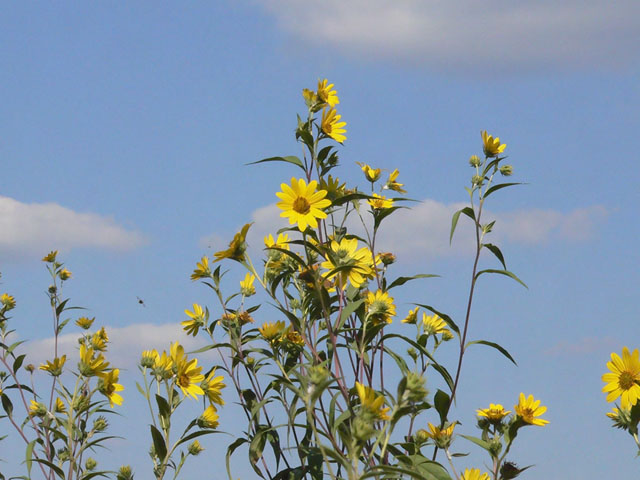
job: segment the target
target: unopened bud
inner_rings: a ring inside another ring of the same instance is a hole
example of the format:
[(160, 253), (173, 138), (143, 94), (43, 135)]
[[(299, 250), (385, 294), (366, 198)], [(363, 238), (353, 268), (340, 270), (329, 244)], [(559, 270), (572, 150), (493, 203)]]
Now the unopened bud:
[(499, 168), (500, 173), (504, 176), (511, 176), (513, 173), (513, 167), (510, 165), (504, 165)]
[(472, 155), (469, 159), (469, 164), (473, 167), (479, 167), (481, 164), (481, 159), (476, 155)]

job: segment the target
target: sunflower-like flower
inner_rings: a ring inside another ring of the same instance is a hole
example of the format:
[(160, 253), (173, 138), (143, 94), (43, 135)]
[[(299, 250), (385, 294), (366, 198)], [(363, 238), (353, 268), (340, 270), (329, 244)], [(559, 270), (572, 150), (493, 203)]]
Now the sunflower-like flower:
[(540, 406), (540, 400), (534, 400), (533, 394), (525, 397), (524, 393), (520, 393), (519, 399), (519, 403), (514, 406), (515, 412), (520, 419), (527, 424), (538, 426), (543, 426), (549, 423), (549, 421), (539, 418), (535, 418), (540, 416), (546, 412), (547, 408), (546, 406)]
[(15, 298), (7, 293), (3, 293), (0, 297), (0, 303), (6, 310), (10, 310), (14, 308), (15, 308), (16, 304)]
[(218, 427), (219, 423), (219, 417), (215, 408), (211, 405), (207, 407), (200, 417), (198, 419), (197, 423), (200, 428), (206, 428), (213, 429)]
[(209, 317), (209, 312), (207, 308), (203, 309), (200, 305), (193, 303), (193, 312), (185, 308), (184, 312), (191, 320), (186, 320), (181, 323), (185, 332), (190, 335), (197, 336), (199, 329), (206, 326), (206, 323)]
[(373, 192), (372, 198), (368, 200), (369, 205), (375, 210), (392, 208), (393, 204), (393, 199), (389, 199), (384, 196), (379, 195)]
[(342, 144), (346, 139), (346, 129), (344, 128), (347, 122), (340, 122), (342, 116), (337, 113), (335, 108), (331, 107), (329, 108), (324, 108), (322, 112), (321, 126), (322, 132), (336, 141)]
[(326, 177), (322, 177), (320, 180), (320, 188), (327, 191), (327, 197), (333, 200), (337, 199), (341, 197), (345, 194), (345, 183), (340, 183), (340, 178), (333, 178), (331, 174)]
[(620, 397), (620, 401), (622, 409), (628, 409), (635, 405), (640, 397), (640, 361), (638, 348), (631, 353), (627, 347), (623, 347), (622, 354), (622, 358), (615, 353), (611, 353), (611, 361), (607, 362), (607, 368), (611, 371), (602, 375), (602, 379), (606, 384), (601, 391), (608, 393), (607, 394), (606, 400), (611, 403)]
[(81, 344), (79, 353), (80, 357), (79, 370), (82, 375), (87, 376), (104, 376), (109, 367), (109, 362), (106, 362), (102, 353), (95, 355), (94, 348), (89, 348), (85, 345)]
[(486, 131), (482, 131), (481, 134), (483, 142), (483, 148), (484, 152), (487, 157), (496, 157), (504, 151), (506, 147), (506, 144), (500, 142), (499, 137), (495, 137), (488, 135)]
[(214, 367), (202, 383), (201, 387), (211, 404), (224, 405), (224, 401), (221, 394), (221, 390), (226, 386), (223, 382), (224, 378), (220, 375), (215, 377), (216, 370)]
[(390, 407), (384, 407), (385, 399), (383, 395), (378, 395), (373, 389), (358, 382), (356, 382), (356, 390), (362, 406), (365, 409), (375, 417), (380, 420), (389, 420), (390, 418), (388, 414)]
[(117, 383), (119, 375), (119, 369), (113, 369), (101, 378), (101, 381), (99, 387), (99, 391), (108, 398), (111, 408), (113, 408), (115, 404), (122, 405), (123, 399), (117, 392), (124, 390), (122, 385)]
[(365, 163), (361, 162), (356, 162), (360, 167), (366, 178), (368, 182), (374, 183), (380, 178), (382, 170), (379, 168), (374, 168)]
[(419, 310), (419, 306), (414, 309), (409, 311), (409, 312), (405, 318), (400, 322), (404, 323), (411, 324), (416, 324), (417, 322), (417, 315)]
[(81, 317), (76, 320), (76, 325), (85, 330), (87, 330), (91, 327), (95, 320), (95, 317), (91, 318), (85, 317)]
[(204, 390), (197, 384), (203, 381), (205, 377), (201, 372), (203, 367), (197, 367), (197, 359), (193, 359), (189, 360), (185, 354), (182, 346), (175, 342), (171, 348), (171, 357), (176, 367), (176, 384), (182, 391), (185, 396), (190, 396), (195, 399), (197, 399), (196, 395), (204, 395)]
[(61, 397), (57, 397), (55, 403), (54, 407), (54, 411), (57, 413), (67, 413), (67, 409), (64, 403), (60, 398)]
[(305, 341), (301, 334), (290, 326), (281, 332), (279, 340), (283, 345), (287, 349), (291, 352), (298, 352), (305, 345)]
[(289, 224), (297, 224), (300, 231), (305, 231), (308, 225), (315, 229), (318, 227), (317, 219), (324, 219), (328, 215), (322, 210), (330, 206), (331, 202), (325, 198), (327, 193), (324, 189), (316, 191), (317, 181), (313, 180), (307, 185), (304, 179), (299, 179), (291, 178), (291, 185), (284, 183), (281, 184), (282, 191), (275, 194), (282, 200), (276, 204), (282, 211), (280, 217), (288, 217)]
[(318, 103), (318, 98), (317, 93), (309, 89), (305, 88), (304, 88), (302, 92), (303, 97), (308, 107), (312, 107), (316, 104)]
[(328, 103), (330, 107), (334, 107), (335, 105), (340, 103), (336, 90), (332, 90), (335, 84), (328, 84), (328, 79), (318, 80), (317, 96), (319, 100), (325, 103)]
[(484, 473), (479, 469), (465, 469), (464, 473), (460, 476), (460, 480), (490, 480), (490, 477), (488, 473)]
[(200, 262), (197, 262), (196, 267), (190, 277), (192, 281), (203, 278), (207, 278), (211, 276), (211, 270), (209, 264), (209, 259), (207, 256), (203, 256)]
[(389, 178), (383, 189), (389, 189), (401, 193), (408, 193), (402, 188), (405, 185), (397, 182), (396, 183), (397, 176), (398, 178), (399, 173), (398, 169), (394, 169), (389, 176)]
[(160, 355), (155, 349), (151, 351), (154, 355), (153, 372), (158, 378), (166, 379), (170, 378), (173, 374), (173, 370), (174, 364), (172, 357), (165, 351)]
[(61, 375), (64, 365), (66, 361), (66, 354), (61, 357), (57, 358), (59, 357), (54, 358), (53, 362), (48, 361), (47, 360), (45, 364), (41, 364), (39, 368), (41, 370), (47, 371), (50, 374), (55, 377)]
[(454, 429), (457, 422), (452, 422), (449, 426), (445, 428), (441, 428), (432, 424), (429, 421), (427, 424), (428, 430), (423, 430), (423, 435), (424, 435), (432, 439), (436, 445), (440, 448), (447, 448), (451, 443), (452, 438)]
[(257, 292), (253, 284), (256, 278), (254, 274), (247, 273), (244, 279), (240, 283), (241, 292), (243, 296), (248, 297), (253, 295)]
[(72, 273), (66, 268), (63, 268), (58, 274), (59, 278), (63, 281), (65, 281), (71, 278), (72, 277)]
[(342, 288), (346, 288), (348, 280), (354, 287), (358, 288), (370, 278), (374, 273), (372, 267), (373, 261), (371, 251), (365, 247), (358, 249), (358, 242), (356, 238), (349, 239), (344, 238), (339, 242), (332, 240), (330, 247), (331, 252), (328, 256), (326, 261), (321, 264), (322, 268), (326, 269), (330, 272), (336, 269), (340, 268), (340, 270), (327, 276), (328, 279), (339, 276)]
[(281, 335), (285, 328), (285, 323), (282, 321), (278, 321), (274, 322), (269, 322), (265, 323), (258, 329), (263, 338), (267, 341), (271, 342), (278, 339)]
[(140, 366), (146, 368), (152, 368), (155, 362), (155, 358), (158, 356), (158, 352), (155, 350), (144, 350), (141, 355)]
[(476, 414), (480, 417), (486, 417), (490, 422), (500, 422), (504, 417), (508, 415), (512, 411), (505, 411), (503, 406), (500, 404), (493, 404), (491, 403), (488, 409), (478, 409)]
[(245, 254), (247, 246), (246, 241), (246, 236), (248, 231), (252, 224), (251, 222), (243, 226), (240, 232), (236, 233), (233, 239), (229, 244), (229, 248), (225, 250), (214, 253), (215, 258), (214, 263), (226, 258), (241, 262), (245, 262)]
[(47, 409), (45, 405), (43, 403), (35, 401), (36, 400), (31, 400), (30, 403), (29, 412), (29, 416), (33, 416), (44, 417), (47, 413)]
[(108, 336), (103, 326), (101, 329), (92, 335), (90, 341), (91, 345), (94, 350), (104, 352), (107, 348)]
[(289, 239), (288, 234), (284, 234), (278, 234), (277, 238), (278, 239), (274, 240), (273, 235), (269, 234), (268, 236), (264, 237), (264, 243), (267, 248), (277, 248), (285, 250), (290, 250), (289, 243), (288, 245)]
[(43, 262), (52, 263), (53, 263), (56, 261), (56, 257), (58, 253), (57, 249), (56, 251), (52, 251), (50, 252), (44, 257), (42, 259)]
[(429, 316), (423, 313), (422, 323), (423, 323), (424, 330), (427, 335), (433, 335), (442, 334), (444, 340), (449, 340), (453, 338), (451, 331), (447, 327), (446, 322), (440, 317), (436, 314)]
[(375, 292), (368, 292), (365, 302), (367, 309), (369, 318), (376, 323), (392, 323), (392, 317), (396, 315), (396, 309), (393, 301), (395, 300), (387, 294), (389, 293), (378, 290)]

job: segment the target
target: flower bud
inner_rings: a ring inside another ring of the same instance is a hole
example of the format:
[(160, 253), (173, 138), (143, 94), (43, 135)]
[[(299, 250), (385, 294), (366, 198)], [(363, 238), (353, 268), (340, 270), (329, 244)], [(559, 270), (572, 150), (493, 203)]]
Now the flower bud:
[(59, 273), (59, 278), (63, 281), (65, 281), (71, 278), (72, 276), (72, 274), (68, 269), (64, 268)]
[(359, 417), (356, 417), (352, 424), (352, 434), (355, 439), (360, 443), (364, 443), (368, 440), (375, 434), (375, 430), (371, 421), (367, 419)]
[(414, 372), (409, 372), (406, 378), (406, 390), (408, 394), (408, 400), (411, 402), (418, 402), (422, 401), (426, 397), (428, 392), (425, 387), (426, 382), (425, 378), (418, 374)]
[(478, 186), (482, 185), (484, 180), (482, 176), (478, 175), (474, 175), (471, 180), (473, 185)]
[(117, 480), (133, 480), (133, 475), (131, 467), (128, 465), (124, 465), (122, 466), (121, 466), (117, 474), (116, 479)]
[(500, 173), (504, 176), (511, 176), (513, 173), (513, 167), (510, 165), (504, 165), (499, 168)]
[(86, 470), (91, 471), (95, 469), (97, 465), (97, 461), (94, 459), (90, 457), (86, 460), (85, 465)]
[(97, 432), (101, 432), (107, 429), (108, 425), (108, 423), (107, 419), (103, 416), (98, 416), (94, 421), (93, 426), (93, 430)]
[(482, 163), (480, 158), (476, 155), (472, 155), (469, 159), (469, 164), (473, 167), (479, 167), (481, 164)]
[(28, 364), (24, 367), (29, 373), (33, 373), (35, 369), (35, 366), (32, 364)]
[(520, 473), (529, 467), (526, 467), (521, 469), (517, 467), (517, 466), (514, 462), (506, 461), (502, 466), (500, 470), (500, 478), (503, 480), (511, 480), (517, 477)]
[(64, 462), (68, 461), (70, 457), (68, 449), (64, 448), (62, 448), (57, 451), (57, 455), (58, 459), (62, 462)]
[(387, 266), (392, 264), (395, 263), (396, 259), (395, 255), (390, 252), (383, 252), (378, 255), (379, 258), (383, 265)]
[(188, 451), (190, 455), (196, 456), (201, 453), (204, 449), (198, 441), (199, 440), (196, 440), (188, 446)]

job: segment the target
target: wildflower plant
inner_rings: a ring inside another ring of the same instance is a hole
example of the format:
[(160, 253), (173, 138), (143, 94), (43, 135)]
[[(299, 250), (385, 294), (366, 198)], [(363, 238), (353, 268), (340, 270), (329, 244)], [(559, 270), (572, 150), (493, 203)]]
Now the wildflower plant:
[[(276, 192), (283, 228), (266, 236), (263, 260), (255, 263), (249, 254), (246, 240), (251, 224), (244, 225), (226, 249), (215, 253), (210, 267), (209, 257), (203, 257), (190, 276), (211, 289), (217, 307), (194, 307), (183, 326), (187, 334), (206, 336), (210, 348), (220, 351), (223, 370), (247, 419), (243, 433), (227, 449), (227, 474), (232, 478), (230, 457), (246, 450), (251, 467), (262, 478), (344, 478), (511, 479), (524, 472), (506, 457), (520, 428), (549, 423), (540, 417), (547, 409), (531, 396), (522, 395), (511, 412), (496, 404), (478, 411), (480, 436), (464, 435), (451, 409), (458, 391), (465, 354), (471, 345), (487, 345), (514, 361), (505, 348), (488, 340), (468, 338), (475, 287), (483, 275), (498, 274), (525, 284), (508, 269), (500, 247), (487, 241), (495, 222), (484, 220), (484, 205), (489, 196), (516, 183), (497, 183), (498, 177), (513, 175), (513, 167), (504, 164), (506, 144), (486, 132), (481, 132), (483, 158), (474, 155), (469, 162), (474, 170), (469, 188), (469, 205), (454, 214), (450, 234), (452, 239), (461, 215), (472, 220), (476, 246), (466, 312), (461, 324), (429, 302), (416, 303), (408, 312), (395, 302), (396, 292), (409, 282), (436, 275), (393, 276), (394, 253), (379, 250), (378, 237), (384, 222), (409, 202), (397, 168), (386, 174), (383, 168), (359, 162), (366, 187), (348, 186), (338, 178), (339, 146), (347, 140), (346, 124), (338, 112), (340, 101), (336, 88), (326, 80), (319, 80), (317, 90), (303, 89), (307, 113), (299, 117), (295, 134), (304, 155), (271, 157), (253, 163), (284, 162), (296, 172)], [(491, 476), (476, 469), (456, 470), (457, 454), (450, 451), (458, 435), (487, 450), (492, 462)], [(234, 260), (243, 270), (244, 281), (229, 290), (221, 264), (213, 268), (213, 262)], [(451, 368), (439, 362), (441, 348), (458, 348), (457, 362)], [(274, 308), (267, 313), (253, 296), (259, 286)], [(481, 254), (486, 251), (497, 259), (498, 267), (480, 268)]]

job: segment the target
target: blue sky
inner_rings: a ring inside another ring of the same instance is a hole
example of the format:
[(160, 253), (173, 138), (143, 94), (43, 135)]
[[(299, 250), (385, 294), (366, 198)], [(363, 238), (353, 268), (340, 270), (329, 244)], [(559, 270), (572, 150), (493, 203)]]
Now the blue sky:
[[(633, 441), (610, 427), (600, 378), (611, 351), (640, 347), (637, 301), (640, 258), (637, 252), (639, 187), (637, 180), (640, 91), (640, 8), (635, 1), (616, 2), (616, 9), (599, 1), (533, 2), (425, 2), (256, 0), (232, 2), (60, 4), (14, 3), (6, 6), (0, 19), (0, 157), (3, 163), (0, 196), (0, 267), (3, 289), (16, 297), (18, 305), (14, 318), (22, 336), (34, 340), (33, 357), (51, 334), (45, 292), (48, 282), (41, 256), (55, 248), (75, 275), (67, 290), (74, 304), (86, 306), (112, 332), (113, 348), (130, 367), (125, 400), (132, 408), (130, 426), (140, 409), (132, 351), (164, 346), (177, 335), (184, 310), (194, 302), (214, 304), (205, 290), (191, 283), (188, 276), (199, 258), (224, 246), (242, 223), (256, 221), (250, 241), (258, 252), (262, 236), (284, 225), (273, 206), (279, 185), (295, 173), (286, 167), (245, 166), (250, 162), (273, 155), (299, 154), (300, 147), (294, 142), (295, 114), (305, 111), (300, 92), (325, 77), (337, 86), (348, 138), (341, 150), (341, 179), (363, 186), (356, 160), (399, 171), (410, 196), (422, 201), (384, 238), (398, 253), (397, 273), (430, 272), (443, 277), (414, 285), (403, 294), (405, 302), (433, 303), (460, 320), (471, 262), (464, 228), (451, 248), (447, 242), (450, 214), (467, 197), (463, 189), (471, 174), (466, 159), (480, 150), (480, 130), (487, 130), (505, 141), (516, 179), (528, 185), (506, 191), (487, 207), (497, 220), (494, 239), (502, 246), (509, 265), (529, 286), (529, 291), (501, 278), (482, 281), (470, 335), (500, 342), (517, 357), (517, 369), (490, 350), (470, 351), (457, 410), (469, 434), (476, 408), (497, 402), (512, 406), (521, 390), (533, 394), (548, 406), (549, 427), (524, 432), (514, 450), (516, 462), (537, 465), (522, 478), (539, 479), (623, 477), (637, 471)], [(131, 462), (141, 478), (151, 478), (145, 456), (131, 455), (131, 444), (148, 442), (145, 433), (126, 433), (131, 441), (113, 444), (115, 461)], [(224, 463), (221, 436), (209, 442), (209, 457), (199, 457), (195, 469)], [(475, 451), (475, 447), (458, 440), (458, 451)], [(239, 464), (237, 474), (252, 478)], [(147, 432), (143, 420), (136, 431)]]

